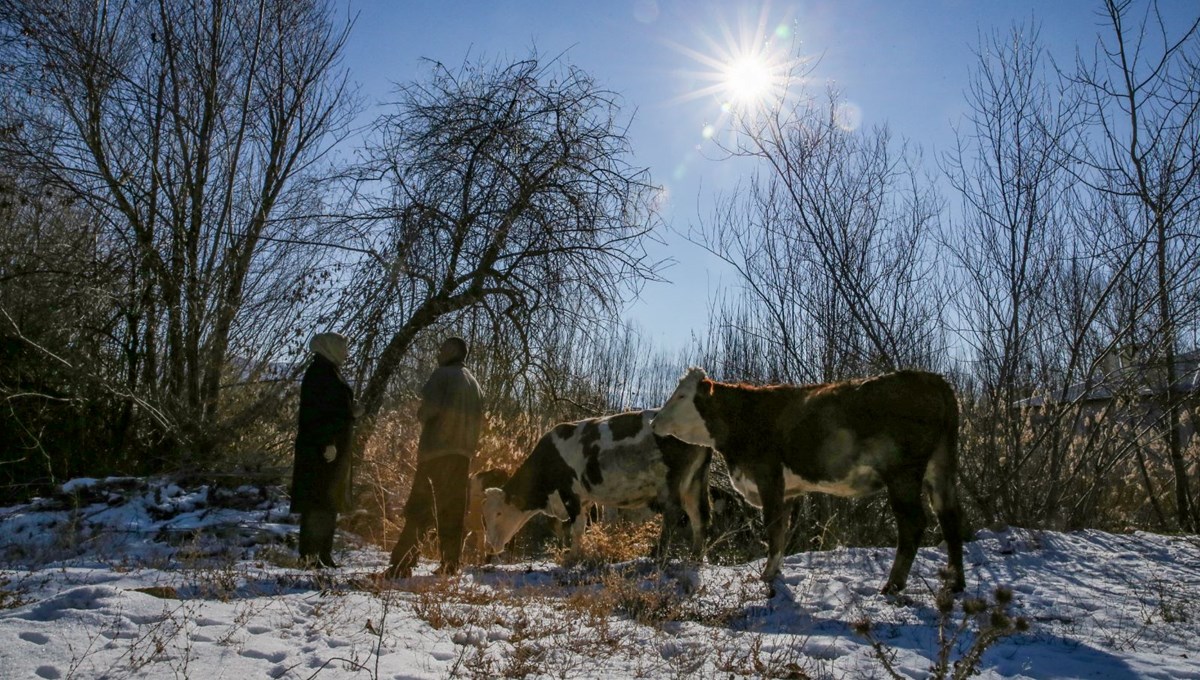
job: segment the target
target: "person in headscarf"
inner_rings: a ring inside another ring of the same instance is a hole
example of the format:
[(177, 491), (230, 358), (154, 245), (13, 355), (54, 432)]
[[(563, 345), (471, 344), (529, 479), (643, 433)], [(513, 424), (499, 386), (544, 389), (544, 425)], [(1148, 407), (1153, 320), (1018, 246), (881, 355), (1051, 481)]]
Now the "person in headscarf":
[(436, 573), (448, 575), (458, 572), (463, 542), (463, 532), (469, 489), (469, 468), (479, 442), (483, 418), (483, 396), (476, 379), (464, 365), (468, 352), (467, 342), (457, 337), (450, 337), (443, 342), (438, 353), (438, 366), (422, 389), (418, 417), (422, 427), (418, 446), (417, 465), (411, 492), (404, 509), (404, 529), (391, 554), (390, 565), (384, 575), (391, 578), (409, 577), (418, 560), (419, 542), (432, 527), (436, 529), (440, 545), (441, 563)]
[(344, 335), (328, 332), (315, 335), (309, 343), (314, 356), (302, 378), (291, 490), (291, 512), (300, 514), (299, 557), (305, 566), (317, 568), (337, 567), (331, 555), (338, 512), (347, 512), (351, 506), (351, 490), (352, 462), (351, 449), (353, 425), (357, 411), (352, 390), (340, 374), (340, 368), (347, 358), (348, 342)]

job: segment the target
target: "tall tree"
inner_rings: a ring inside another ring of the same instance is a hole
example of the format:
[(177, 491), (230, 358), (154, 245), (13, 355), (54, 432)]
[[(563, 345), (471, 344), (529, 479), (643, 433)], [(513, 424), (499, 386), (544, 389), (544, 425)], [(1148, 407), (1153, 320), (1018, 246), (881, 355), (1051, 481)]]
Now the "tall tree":
[[(946, 242), (955, 283), (954, 309), (963, 329), (959, 334), (971, 353), (972, 375), (979, 379), (980, 403), (974, 405), (976, 442), (985, 446), (963, 457), (965, 467), (978, 467), (963, 478), (982, 483), (987, 488), (968, 487), (990, 523), (998, 517), (1029, 518), (1059, 481), (1059, 456), (1028, 450), (1046, 442), (1030, 442), (1022, 433), (1028, 425), (1022, 401), (1052, 382), (1051, 318), (1057, 305), (1051, 293), (1075, 201), (1065, 142), (1078, 120), (1075, 103), (1059, 96), (1045, 76), (1052, 73), (1035, 28), (1017, 25), (1005, 34), (993, 34), (982, 40), (967, 94), (969, 111), (955, 150), (944, 158), (945, 174), (963, 201), (957, 223), (950, 226)], [(1014, 487), (1010, 480), (1028, 475), (1034, 463), (1049, 464), (1036, 491)]]
[(1181, 330), (1196, 322), (1197, 311), (1180, 304), (1200, 286), (1200, 242), (1196, 225), (1200, 215), (1200, 15), (1188, 25), (1168, 26), (1154, 1), (1144, 5), (1130, 0), (1104, 0), (1103, 16), (1108, 32), (1099, 39), (1094, 62), (1081, 59), (1076, 79), (1094, 120), (1093, 140), (1082, 159), (1095, 171), (1094, 187), (1117, 198), (1112, 203), (1120, 210), (1131, 201), (1134, 239), (1124, 247), (1145, 252), (1150, 258), (1153, 283), (1150, 289), (1155, 313), (1150, 347), (1142, 348), (1140, 362), (1157, 367), (1157, 388), (1161, 391), (1165, 437), (1174, 474), (1177, 521), (1181, 529), (1194, 530), (1200, 523), (1192, 496), (1182, 438), (1183, 394), (1180, 389), (1179, 343)]
[(310, 239), (308, 215), (319, 201), (320, 159), (347, 125), (352, 111), (344, 74), (337, 67), (347, 30), (334, 25), (331, 8), (321, 0), (110, 0), (0, 0), (0, 84), (7, 94), (0, 110), (4, 125), (18, 132), (2, 139), (8, 152), (26, 159), (46, 181), (79, 200), (97, 215), (108, 238), (121, 249), (128, 280), (119, 302), (125, 326), (111, 339), (127, 362), (121, 377), (125, 390), (155, 402), (172, 424), (165, 436), (166, 450), (210, 451), (221, 434), (222, 383), (267, 360), (285, 338), (286, 314), (247, 319), (246, 305), (300, 300), (306, 273), (288, 246)]
[(557, 61), (544, 62), (536, 54), (512, 64), (467, 63), (455, 71), (433, 62), (428, 80), (399, 88), (395, 110), (380, 117), (356, 173), (356, 218), (369, 238), (363, 249), (374, 253), (359, 263), (347, 289), (344, 321), (362, 347), (362, 401), (368, 417), (378, 411), (418, 335), (448, 320), (472, 318), (517, 339), (525, 366), (535, 360), (539, 337), (552, 338), (556, 324), (579, 324), (613, 315), (624, 295), (656, 275), (656, 263), (649, 260), (643, 247), (656, 223), (656, 190), (645, 171), (629, 165), (630, 150), (616, 95), (600, 87), (587, 73)]

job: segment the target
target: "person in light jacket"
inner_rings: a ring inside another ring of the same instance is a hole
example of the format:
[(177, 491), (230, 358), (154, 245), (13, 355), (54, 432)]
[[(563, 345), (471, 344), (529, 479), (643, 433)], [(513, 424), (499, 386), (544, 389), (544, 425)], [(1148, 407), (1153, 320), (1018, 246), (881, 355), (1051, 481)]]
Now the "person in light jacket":
[(417, 465), (411, 492), (404, 509), (404, 529), (391, 554), (390, 565), (385, 575), (392, 578), (409, 577), (418, 560), (418, 543), (429, 529), (436, 528), (440, 546), (441, 564), (436, 573), (449, 575), (457, 572), (463, 543), (463, 532), (469, 487), (469, 468), (479, 442), (483, 419), (482, 392), (475, 378), (464, 365), (469, 351), (465, 341), (456, 336), (443, 341), (438, 354), (438, 366), (422, 389), (418, 417), (422, 427), (418, 446)]
[(332, 548), (338, 513), (350, 511), (352, 467), (351, 444), (356, 407), (352, 390), (339, 373), (348, 353), (348, 340), (338, 333), (319, 333), (310, 342), (313, 358), (302, 378), (291, 490), (291, 512), (300, 514), (299, 556), (305, 566), (317, 568), (336, 567), (332, 557)]

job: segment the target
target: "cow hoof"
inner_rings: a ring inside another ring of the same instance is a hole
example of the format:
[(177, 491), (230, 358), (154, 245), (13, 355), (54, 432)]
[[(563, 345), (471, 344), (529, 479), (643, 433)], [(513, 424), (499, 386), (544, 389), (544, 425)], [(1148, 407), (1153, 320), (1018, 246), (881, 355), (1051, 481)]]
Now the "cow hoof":
[(764, 574), (761, 579), (767, 589), (768, 598), (771, 599), (775, 597), (777, 593), (778, 573), (769, 577)]
[(947, 567), (939, 571), (939, 577), (943, 588), (952, 593), (962, 593), (965, 589), (965, 579), (960, 570), (951, 567)]
[(412, 567), (409, 567), (397, 565), (390, 565), (380, 576), (381, 578), (391, 580), (406, 579), (412, 577)]

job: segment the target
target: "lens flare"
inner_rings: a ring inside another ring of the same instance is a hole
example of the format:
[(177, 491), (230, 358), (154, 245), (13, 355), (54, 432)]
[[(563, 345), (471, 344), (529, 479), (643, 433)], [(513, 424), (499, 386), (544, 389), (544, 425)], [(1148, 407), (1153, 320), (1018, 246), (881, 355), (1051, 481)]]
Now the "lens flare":
[(799, 43), (793, 21), (786, 17), (781, 21), (765, 2), (757, 16), (741, 14), (733, 24), (723, 17), (717, 18), (707, 30), (697, 29), (697, 46), (671, 45), (674, 49), (693, 60), (700, 68), (679, 71), (679, 75), (692, 85), (687, 91), (675, 99), (674, 103), (707, 99), (719, 108), (716, 119), (704, 127), (702, 135), (706, 140), (725, 135), (732, 121), (748, 122), (779, 108), (793, 85), (800, 84), (803, 78), (799, 67), (809, 60), (800, 58), (794, 52)]

